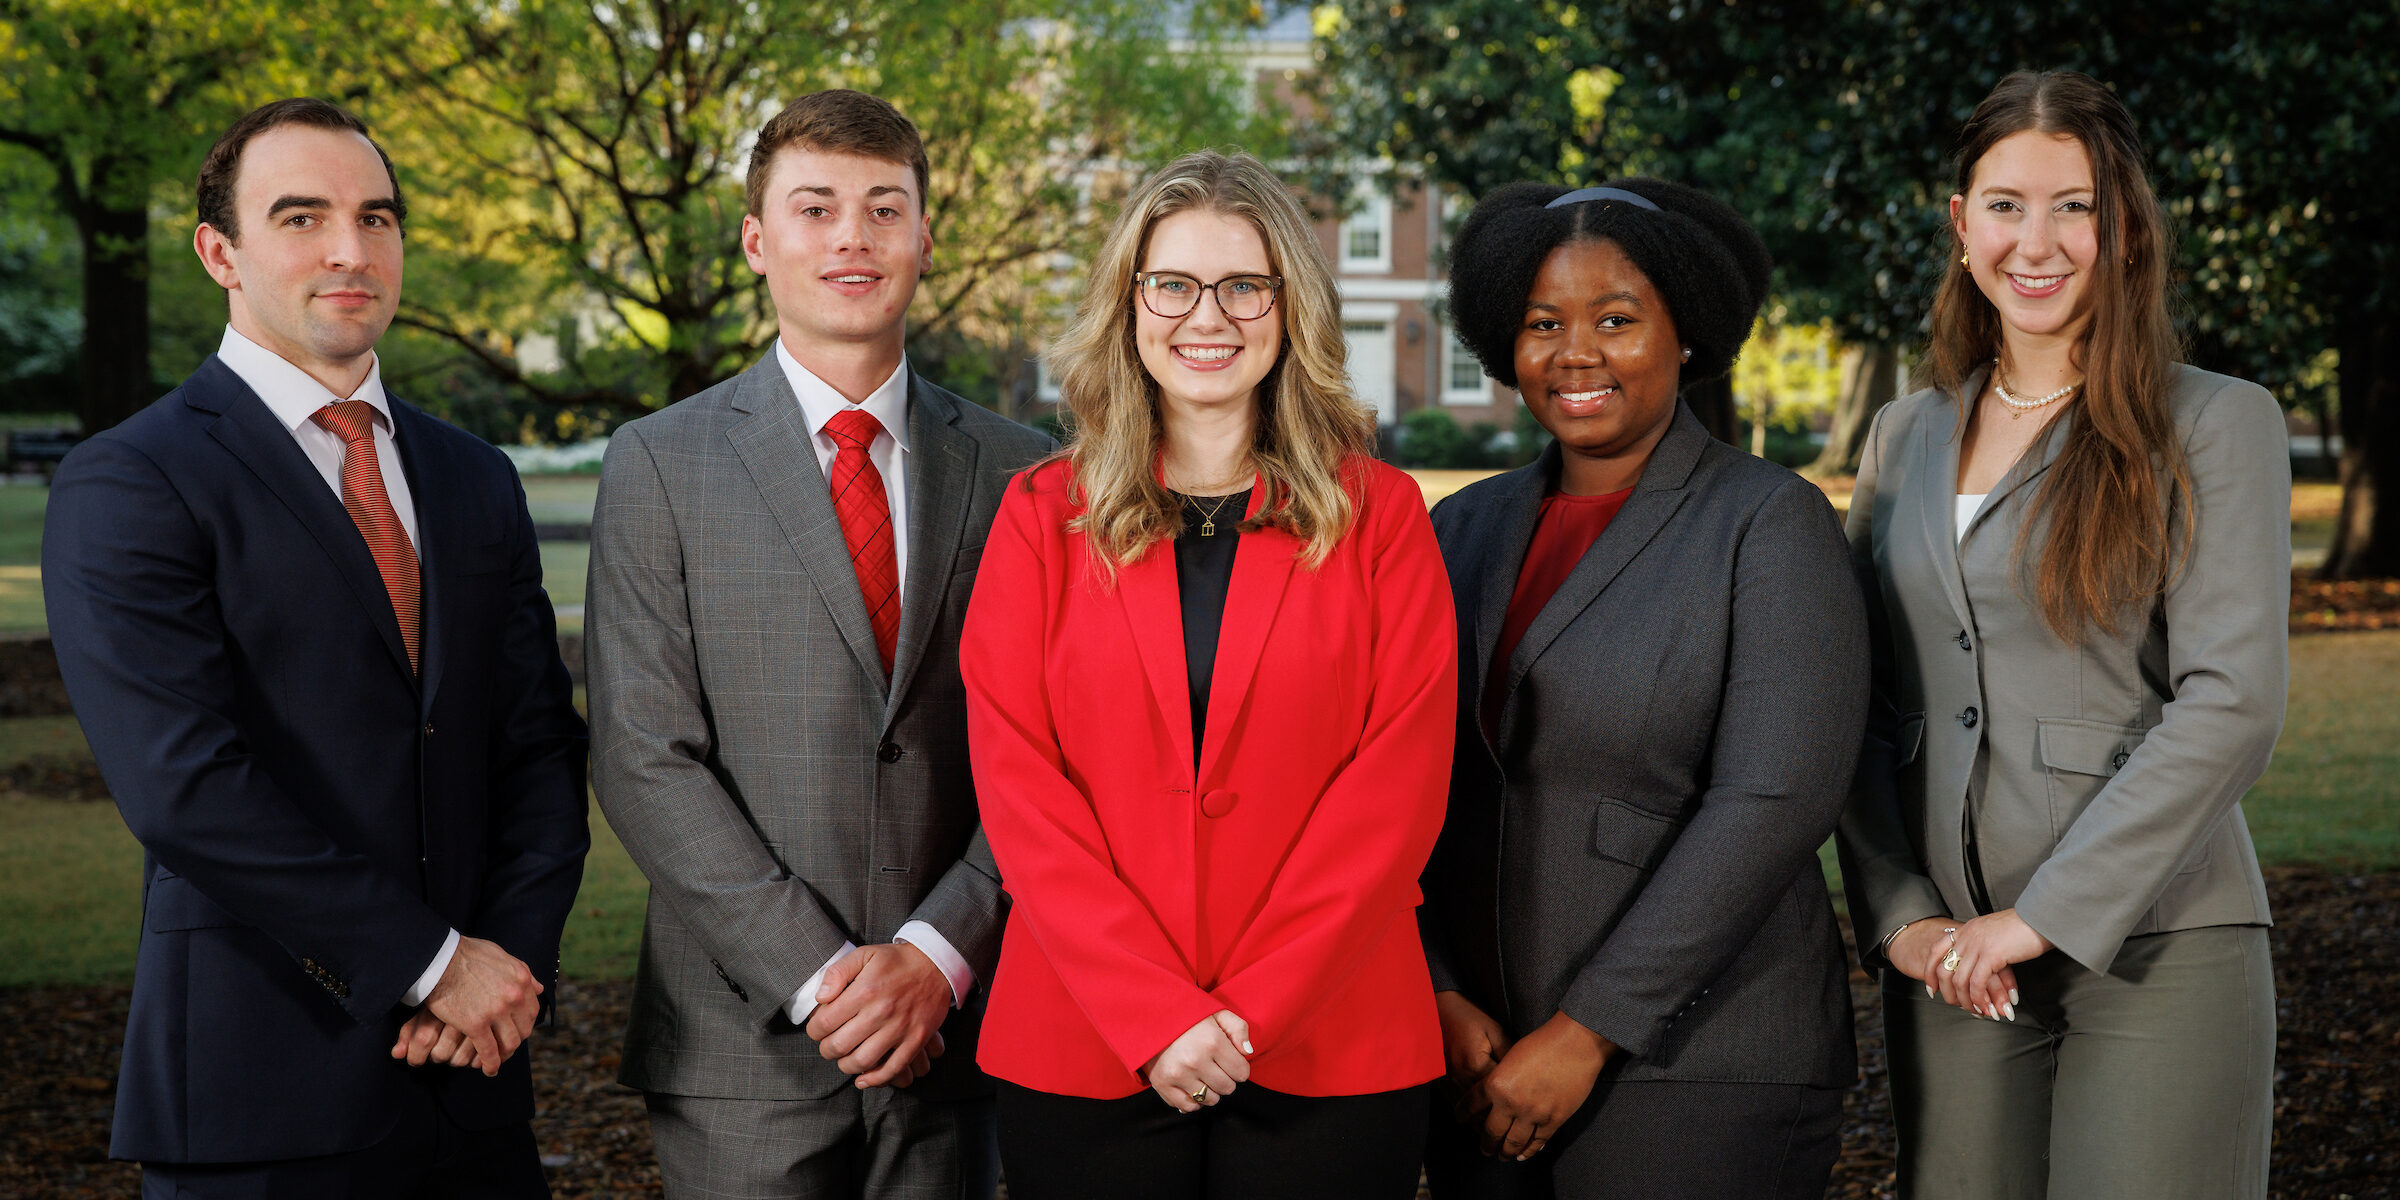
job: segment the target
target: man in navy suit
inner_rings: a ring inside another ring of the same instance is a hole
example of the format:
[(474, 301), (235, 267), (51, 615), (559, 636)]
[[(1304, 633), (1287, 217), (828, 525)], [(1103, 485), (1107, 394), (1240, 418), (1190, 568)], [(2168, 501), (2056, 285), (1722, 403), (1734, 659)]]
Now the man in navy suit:
[(526, 1036), (537, 1019), (586, 854), (585, 737), (559, 657), (532, 527), (514, 471), (493, 447), (384, 394), (374, 347), (398, 304), (405, 205), (387, 159), (356, 117), (320, 100), (281, 100), (246, 115), (211, 150), (199, 177), (195, 250), (230, 302), (220, 350), (170, 395), (72, 452), (55, 476), (45, 529), (43, 575), (51, 633), (73, 704), (128, 825), (147, 851), (144, 920), (110, 1153), (144, 1163), (144, 1196), (547, 1196), (535, 1144)]

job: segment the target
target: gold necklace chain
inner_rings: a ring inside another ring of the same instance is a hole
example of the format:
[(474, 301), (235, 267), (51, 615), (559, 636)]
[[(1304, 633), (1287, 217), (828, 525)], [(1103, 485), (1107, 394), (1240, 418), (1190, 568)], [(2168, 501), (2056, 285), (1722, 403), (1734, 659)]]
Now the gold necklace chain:
[(1213, 537), (1215, 533), (1214, 516), (1219, 512), (1237, 495), (1242, 494), (1237, 492), (1217, 497), (1217, 505), (1205, 510), (1200, 508), (1197, 497), (1187, 494), (1183, 496), (1184, 501), (1195, 512), (1204, 517), (1199, 533), (1204, 537)]

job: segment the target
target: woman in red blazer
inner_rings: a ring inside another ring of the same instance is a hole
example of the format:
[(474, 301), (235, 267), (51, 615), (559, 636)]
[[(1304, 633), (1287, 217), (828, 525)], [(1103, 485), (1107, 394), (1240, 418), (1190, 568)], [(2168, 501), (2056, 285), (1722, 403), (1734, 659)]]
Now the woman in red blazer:
[(1012, 484), (993, 524), (960, 648), (975, 776), (986, 831), (1014, 905), (983, 1025), (979, 1064), (998, 1080), (1001, 1158), (1014, 1200), (1096, 1196), (1413, 1196), (1421, 1154), (1427, 1083), (1442, 1072), (1438, 1026), (1415, 920), (1417, 881), (1443, 820), (1456, 666), (1451, 593), (1417, 486), (1370, 456), (1372, 420), (1348, 392), (1333, 277), (1299, 204), (1255, 158), (1199, 153), (1170, 164), (1131, 197), (1098, 260), (1080, 313), (1053, 356), (1076, 432), (1069, 448)]

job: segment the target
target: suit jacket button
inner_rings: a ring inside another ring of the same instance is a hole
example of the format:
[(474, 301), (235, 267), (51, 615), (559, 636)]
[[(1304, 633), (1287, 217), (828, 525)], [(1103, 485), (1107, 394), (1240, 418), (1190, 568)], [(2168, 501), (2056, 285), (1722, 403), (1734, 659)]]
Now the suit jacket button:
[(435, 734), (435, 726), (430, 722), (424, 725), (423, 730), (424, 735), (429, 737)]
[(1961, 629), (1955, 636), (1955, 640), (1962, 651), (1967, 651), (1971, 650), (1971, 643), (1965, 630)]
[(1213, 818), (1223, 817), (1232, 811), (1238, 803), (1238, 793), (1223, 788), (1207, 791), (1201, 798), (1201, 810), (1204, 815)]
[(1979, 720), (1978, 710), (1971, 706), (1959, 714), (1958, 719), (1965, 728), (1971, 729), (1975, 728)]
[(882, 763), (889, 764), (898, 762), (903, 756), (904, 751), (898, 744), (891, 742), (885, 742), (879, 748), (877, 756)]
[(2130, 758), (2130, 752), (2120, 748), (2112, 758), (2112, 769), (2121, 770)]

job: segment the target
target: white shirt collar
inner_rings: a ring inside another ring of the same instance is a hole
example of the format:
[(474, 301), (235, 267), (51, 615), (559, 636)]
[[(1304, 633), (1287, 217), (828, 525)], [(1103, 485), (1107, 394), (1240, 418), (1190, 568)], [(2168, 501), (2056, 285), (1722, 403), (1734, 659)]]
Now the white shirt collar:
[(904, 355), (892, 374), (860, 403), (853, 406), (841, 393), (806, 369), (792, 356), (780, 338), (775, 341), (777, 359), (799, 402), (812, 438), (822, 437), (825, 424), (836, 414), (848, 408), (862, 408), (875, 417), (900, 450), (908, 450), (907, 361)]
[(338, 396), (294, 364), (244, 336), (228, 325), (217, 353), (220, 360), (257, 394), (287, 430), (297, 431), (321, 406), (347, 399), (367, 402), (373, 407), (387, 431), (394, 428), (387, 398), (381, 385), (379, 356), (373, 359), (364, 381), (350, 397)]

